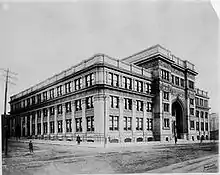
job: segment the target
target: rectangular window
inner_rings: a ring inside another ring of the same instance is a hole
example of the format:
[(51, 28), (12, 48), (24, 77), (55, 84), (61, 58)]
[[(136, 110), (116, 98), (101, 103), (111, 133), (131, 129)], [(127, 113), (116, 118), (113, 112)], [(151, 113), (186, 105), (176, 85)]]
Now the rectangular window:
[(143, 118), (136, 117), (136, 130), (143, 130)]
[(174, 84), (174, 75), (171, 75), (172, 84)]
[(124, 98), (124, 109), (128, 110), (132, 110), (132, 99), (126, 98)]
[(203, 106), (203, 99), (200, 99), (200, 106)]
[(76, 132), (82, 132), (82, 118), (77, 118), (75, 119), (76, 121)]
[(110, 96), (110, 100), (111, 108), (119, 108), (119, 97), (114, 96)]
[(131, 124), (132, 118), (130, 117), (124, 117), (124, 130), (131, 130)]
[(65, 103), (66, 113), (72, 112), (71, 111), (71, 102), (67, 102)]
[(168, 100), (169, 100), (169, 92), (165, 92), (164, 90), (163, 95), (163, 99)]
[(204, 100), (204, 106), (207, 107), (208, 107), (208, 101), (206, 100)]
[(75, 84), (75, 90), (80, 90), (82, 87), (82, 78), (77, 78), (79, 79), (74, 80)]
[(94, 85), (94, 74), (92, 73), (90, 74), (85, 76), (86, 82), (86, 87), (88, 87)]
[(151, 84), (147, 83), (145, 84), (146, 92), (147, 94), (151, 94)]
[(46, 101), (47, 99), (47, 92), (43, 92), (43, 101)]
[(199, 131), (199, 122), (196, 122), (196, 130)]
[(200, 116), (201, 114), (201, 118), (205, 117), (204, 116), (204, 112), (202, 110)]
[(162, 79), (169, 81), (169, 72), (165, 70), (161, 69), (161, 75)]
[(146, 111), (148, 112), (152, 112), (152, 103), (151, 102), (147, 102), (147, 107)]
[(35, 96), (34, 96), (30, 98), (32, 99), (32, 105), (36, 104), (35, 103)]
[(169, 104), (167, 103), (163, 103), (164, 112), (169, 112)]
[(194, 129), (193, 130), (195, 129), (194, 122), (195, 121), (190, 121), (190, 129)]
[(123, 88), (128, 89), (130, 89), (131, 91), (132, 87), (132, 79), (127, 77), (123, 77), (122, 82), (122, 84)]
[(70, 93), (71, 91), (71, 82), (67, 82), (66, 84), (65, 82), (65, 93)]
[(147, 127), (146, 125), (147, 130), (152, 130), (153, 123), (153, 119), (151, 119), (147, 118)]
[(183, 80), (181, 77), (180, 82), (181, 87), (184, 87), (184, 78)]
[(37, 94), (37, 103), (41, 103), (41, 94)]
[(40, 120), (41, 118), (41, 111), (39, 109), (37, 112), (37, 119)]
[(37, 123), (37, 134), (40, 135), (41, 133), (41, 123)]
[(50, 97), (50, 99), (53, 99), (55, 97), (54, 94), (54, 89), (50, 89), (49, 91)]
[(201, 122), (201, 130), (204, 131), (204, 122)]
[(118, 87), (119, 85), (119, 76), (117, 74), (109, 73), (109, 83), (111, 86), (115, 86)]
[(194, 105), (194, 99), (190, 98), (190, 105)]
[(35, 125), (36, 124), (32, 123), (32, 129), (33, 127), (32, 131), (32, 135), (35, 135)]
[(179, 77), (175, 77), (175, 83), (178, 87), (179, 85)]
[(190, 89), (194, 89), (194, 82), (190, 80), (188, 81), (189, 83), (189, 87)]
[(199, 111), (196, 110), (196, 117), (199, 117)]
[(44, 110), (43, 108), (43, 117), (47, 117), (48, 113), (48, 111), (46, 107)]
[(72, 120), (70, 119), (66, 119), (66, 132), (72, 132)]
[(30, 98), (28, 98), (27, 101), (27, 106), (30, 106)]
[(82, 108), (81, 99), (77, 100), (75, 100), (75, 110), (78, 111), (82, 110)]
[(58, 120), (60, 121), (57, 121), (58, 127), (58, 133), (62, 133), (63, 131), (63, 125), (62, 120)]
[(141, 81), (135, 80), (135, 83), (134, 90), (138, 92), (143, 92), (143, 82)]
[(87, 131), (94, 131), (94, 116), (91, 116), (86, 118), (87, 122)]
[(195, 101), (196, 105), (199, 105), (199, 100), (196, 96)]
[(208, 123), (206, 121), (205, 126), (205, 130), (208, 131)]
[(164, 127), (166, 128), (170, 128), (170, 126), (169, 119), (165, 118), (164, 121)]
[(139, 111), (143, 111), (143, 101), (137, 100), (136, 101), (136, 110)]
[(57, 95), (58, 97), (62, 95), (62, 85), (59, 85), (57, 88)]
[(117, 116), (111, 116), (110, 114), (109, 119), (109, 130), (111, 131), (115, 130), (119, 130), (119, 117)]
[(208, 118), (208, 112), (205, 112), (205, 118)]
[(57, 105), (57, 114), (62, 114), (62, 104), (58, 104), (60, 105)]
[(47, 122), (46, 122), (44, 123), (43, 124), (43, 134), (47, 134)]
[(54, 133), (54, 121), (51, 121), (50, 124), (50, 133)]
[(194, 108), (190, 108), (190, 115), (194, 115)]
[(86, 97), (86, 109), (89, 109), (94, 107), (93, 104), (93, 97), (92, 96), (90, 97)]
[(50, 107), (49, 109), (50, 111), (50, 115), (54, 115), (55, 111), (54, 107)]

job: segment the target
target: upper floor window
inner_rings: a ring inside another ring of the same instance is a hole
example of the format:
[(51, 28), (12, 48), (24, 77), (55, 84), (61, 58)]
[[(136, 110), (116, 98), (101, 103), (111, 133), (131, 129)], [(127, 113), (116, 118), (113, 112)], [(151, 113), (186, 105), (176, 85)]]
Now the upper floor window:
[(201, 112), (201, 118), (205, 117), (204, 116), (204, 112), (202, 110)]
[(143, 92), (143, 82), (138, 80), (135, 80), (134, 90), (138, 92)]
[(110, 96), (110, 100), (111, 108), (119, 108), (119, 97), (114, 96)]
[(190, 115), (194, 115), (194, 108), (190, 108)]
[(118, 87), (119, 85), (119, 75), (115, 74), (109, 72), (109, 82), (111, 86), (115, 86)]
[(45, 92), (43, 92), (43, 101), (46, 101), (47, 99), (47, 91)]
[(151, 102), (147, 102), (147, 112), (152, 112), (152, 103)]
[(86, 82), (86, 87), (92, 86), (94, 83), (94, 73), (90, 73), (90, 74), (85, 76)]
[(147, 123), (145, 124), (147, 124), (146, 128), (148, 129), (146, 130), (152, 130), (153, 126), (153, 119), (151, 119), (147, 118)]
[(130, 89), (131, 91), (132, 87), (132, 79), (127, 77), (123, 77), (122, 82), (123, 80), (122, 84), (123, 88), (128, 89)]
[(94, 131), (94, 116), (91, 116), (86, 118), (87, 124), (87, 131)]
[(58, 104), (60, 105), (57, 105), (57, 112), (58, 114), (62, 114), (62, 104)]
[(124, 130), (131, 130), (131, 124), (132, 118), (130, 117), (124, 117)]
[(66, 113), (72, 112), (71, 111), (71, 102), (67, 102), (65, 103)]
[(49, 90), (50, 98), (51, 99), (55, 98), (54, 97), (54, 88)]
[(178, 87), (179, 85), (179, 77), (175, 77), (175, 83)]
[(132, 99), (126, 98), (124, 98), (124, 109), (131, 110), (132, 110)]
[(110, 114), (109, 119), (109, 130), (111, 131), (115, 130), (119, 130), (119, 117), (117, 116), (111, 116)]
[(136, 103), (136, 110), (139, 111), (143, 111), (143, 101), (137, 100)]
[(190, 105), (194, 105), (194, 99), (190, 98)]
[(41, 101), (41, 94), (37, 94), (37, 103), (40, 103)]
[(203, 106), (203, 99), (200, 99), (200, 106)]
[(169, 104), (168, 103), (164, 103), (163, 106), (164, 112), (169, 112)]
[(208, 118), (208, 112), (205, 112), (205, 118)]
[(46, 107), (44, 110), (43, 108), (43, 116), (46, 117), (47, 117), (48, 111)]
[(79, 100), (75, 100), (75, 110), (77, 111), (82, 110), (82, 106), (81, 99), (77, 99)]
[(27, 101), (27, 106), (31, 105), (30, 104), (30, 98), (28, 98)]
[(195, 129), (194, 121), (190, 121), (190, 129)]
[(50, 112), (50, 115), (54, 115), (55, 111), (54, 107), (53, 106), (49, 108)]
[(65, 82), (65, 93), (70, 93), (71, 91), (71, 82), (67, 82), (66, 84)]
[(78, 90), (82, 88), (82, 78), (79, 78), (75, 80), (75, 90)]
[(165, 92), (164, 90), (163, 95), (163, 99), (168, 100), (169, 100), (169, 92)]
[(77, 118), (75, 119), (76, 123), (76, 132), (82, 132), (82, 118)]
[(143, 118), (137, 117), (136, 118), (136, 130), (143, 130)]
[(204, 100), (204, 106), (207, 107), (208, 107), (208, 101), (206, 100)]
[(199, 131), (199, 122), (196, 122), (196, 130)]
[(37, 118), (38, 120), (41, 119), (41, 110), (38, 110), (37, 113)]
[(169, 71), (168, 71), (161, 69), (161, 75), (162, 79), (164, 79), (168, 81), (169, 81)]
[(171, 75), (171, 80), (173, 85), (175, 81), (173, 80), (175, 80), (174, 77), (175, 79), (174, 75)]
[(183, 80), (181, 77), (180, 82), (181, 87), (184, 87), (184, 78)]
[(145, 84), (146, 92), (146, 93), (150, 94), (151, 92), (151, 84), (147, 83)]
[(196, 105), (199, 105), (199, 100), (196, 96), (195, 101)]
[(199, 117), (199, 111), (196, 110), (196, 117)]
[(58, 97), (62, 95), (62, 85), (59, 85), (57, 88), (57, 95)]
[(165, 118), (164, 121), (164, 128), (169, 128), (170, 126), (170, 124), (169, 119)]
[(86, 108), (88, 109), (93, 108), (93, 97), (91, 96), (92, 97), (87, 97), (86, 100)]
[(189, 87), (190, 89), (194, 89), (194, 82), (190, 80), (188, 81), (189, 83)]

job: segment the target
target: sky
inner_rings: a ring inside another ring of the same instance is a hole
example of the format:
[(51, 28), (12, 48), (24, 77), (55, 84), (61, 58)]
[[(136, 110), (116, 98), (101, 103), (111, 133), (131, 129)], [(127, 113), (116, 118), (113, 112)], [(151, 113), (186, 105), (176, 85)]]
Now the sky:
[[(194, 64), (196, 69), (199, 73), (196, 78), (196, 87), (208, 91), (210, 98), (210, 102), (211, 112), (218, 112), (218, 41), (219, 37), (218, 33), (219, 21), (214, 9), (209, 1), (170, 1), (166, 0), (162, 1), (139, 0), (133, 1), (117, 1), (113, 0), (103, 1), (75, 1), (67, 2), (12, 3), (0, 3), (0, 68), (8, 68), (12, 71), (17, 73), (17, 80), (11, 80), (17, 85), (9, 85), (9, 89), (8, 96), (18, 93), (54, 75), (92, 56), (97, 53), (104, 53), (112, 57), (119, 59), (126, 57), (145, 49), (155, 44), (159, 44), (170, 50), (174, 55), (184, 60), (188, 60)], [(4, 81), (2, 77), (0, 80), (0, 113), (3, 113), (4, 91)]]

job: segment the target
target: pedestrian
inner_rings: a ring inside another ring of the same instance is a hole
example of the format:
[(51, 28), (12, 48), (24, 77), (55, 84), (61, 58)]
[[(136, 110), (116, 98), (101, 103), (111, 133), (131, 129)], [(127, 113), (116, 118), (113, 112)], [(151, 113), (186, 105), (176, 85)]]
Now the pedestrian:
[(33, 144), (31, 140), (29, 143), (29, 148), (30, 154), (32, 152), (33, 154)]
[(78, 145), (79, 145), (81, 140), (79, 134), (77, 137), (77, 141), (76, 139)]
[(177, 136), (175, 136), (175, 144), (177, 144)]

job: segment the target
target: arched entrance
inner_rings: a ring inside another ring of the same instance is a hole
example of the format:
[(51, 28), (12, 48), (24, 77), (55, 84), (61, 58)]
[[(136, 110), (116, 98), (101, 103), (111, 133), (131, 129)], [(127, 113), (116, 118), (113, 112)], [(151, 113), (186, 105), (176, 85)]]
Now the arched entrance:
[(184, 133), (183, 126), (183, 108), (179, 101), (178, 100), (176, 101), (172, 104), (172, 116), (175, 117), (175, 122), (174, 120), (172, 125), (173, 129), (173, 134), (177, 136), (178, 140), (179, 139), (183, 138), (183, 131)]

